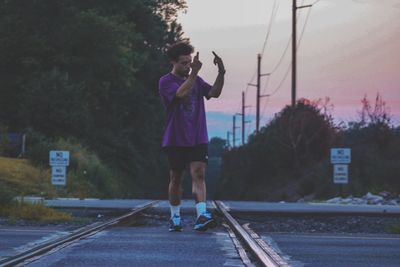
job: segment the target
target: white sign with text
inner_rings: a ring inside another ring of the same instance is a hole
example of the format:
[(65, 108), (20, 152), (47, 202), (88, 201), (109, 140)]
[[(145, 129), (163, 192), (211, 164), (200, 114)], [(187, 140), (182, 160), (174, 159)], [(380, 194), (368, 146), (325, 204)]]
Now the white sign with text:
[(335, 164), (334, 166), (333, 179), (335, 184), (347, 184), (348, 182), (348, 165), (342, 164)]
[(332, 148), (331, 151), (331, 163), (334, 164), (350, 164), (351, 162), (351, 149), (349, 148)]
[(64, 166), (52, 166), (52, 173), (51, 180), (53, 185), (60, 185), (65, 186), (66, 184), (66, 167)]
[(49, 165), (52, 166), (68, 166), (69, 164), (69, 151), (50, 151), (49, 160)]

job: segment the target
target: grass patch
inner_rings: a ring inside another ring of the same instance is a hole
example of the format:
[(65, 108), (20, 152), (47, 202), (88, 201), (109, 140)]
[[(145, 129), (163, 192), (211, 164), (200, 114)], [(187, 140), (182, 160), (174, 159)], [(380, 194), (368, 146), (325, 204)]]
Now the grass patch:
[(44, 223), (50, 223), (72, 221), (73, 217), (70, 214), (58, 211), (44, 206), (40, 204), (18, 203), (14, 202), (14, 203), (0, 207), (0, 216), (7, 217), (11, 223), (15, 222), (20, 219), (27, 220)]
[(389, 232), (395, 234), (400, 234), (400, 224), (396, 224), (389, 227)]
[(49, 168), (45, 169), (36, 167), (31, 165), (29, 161), (25, 159), (16, 159), (12, 158), (0, 157), (0, 184), (6, 185), (11, 188), (19, 195), (27, 195), (31, 194), (36, 195), (41, 195), (45, 197), (51, 197), (55, 196), (55, 189), (51, 186), (50, 179), (50, 172)]

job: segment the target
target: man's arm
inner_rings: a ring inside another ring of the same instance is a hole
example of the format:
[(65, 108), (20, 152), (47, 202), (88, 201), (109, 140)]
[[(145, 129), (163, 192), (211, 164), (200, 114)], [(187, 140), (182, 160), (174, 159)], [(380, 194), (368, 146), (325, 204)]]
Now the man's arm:
[(224, 73), (220, 72), (219, 72), (213, 85), (208, 95), (209, 95), (210, 99), (212, 97), (217, 98), (219, 97), (222, 91), (222, 90), (224, 83)]
[(211, 99), (211, 97), (218, 98), (221, 94), (224, 83), (224, 78), (225, 70), (223, 62), (221, 58), (213, 51), (212, 53), (214, 54), (214, 65), (215, 63), (218, 67), (218, 74), (214, 83), (208, 95)]
[(198, 73), (201, 68), (202, 64), (199, 60), (199, 55), (198, 51), (196, 55), (194, 58), (192, 63), (191, 64), (191, 71), (188, 77), (182, 84), (178, 89), (176, 93), (176, 97), (181, 98), (182, 98), (189, 94), (196, 80)]

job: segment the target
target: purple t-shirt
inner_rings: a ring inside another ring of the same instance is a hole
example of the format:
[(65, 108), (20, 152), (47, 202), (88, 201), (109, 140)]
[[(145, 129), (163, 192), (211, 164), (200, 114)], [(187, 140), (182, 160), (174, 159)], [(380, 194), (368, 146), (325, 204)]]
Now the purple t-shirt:
[(194, 146), (200, 144), (208, 144), (208, 138), (204, 102), (204, 97), (208, 99), (208, 94), (211, 89), (211, 86), (198, 76), (189, 94), (183, 98), (176, 97), (176, 93), (178, 89), (184, 81), (171, 73), (168, 73), (160, 78), (159, 85), (159, 91), (161, 99), (167, 114), (167, 119), (162, 142), (162, 147), (171, 146)]

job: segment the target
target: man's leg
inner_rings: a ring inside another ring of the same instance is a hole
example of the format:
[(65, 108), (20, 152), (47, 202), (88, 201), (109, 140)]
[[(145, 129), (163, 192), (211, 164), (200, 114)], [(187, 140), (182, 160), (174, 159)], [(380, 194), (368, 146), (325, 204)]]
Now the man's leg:
[(192, 192), (196, 203), (197, 219), (195, 224), (194, 229), (200, 231), (205, 231), (209, 228), (212, 228), (216, 226), (215, 221), (211, 214), (207, 212), (206, 205), (206, 191), (205, 176), (206, 162), (201, 162), (195, 161), (190, 164), (190, 168), (192, 179)]
[(169, 198), (171, 214), (171, 218), (169, 222), (170, 226), (169, 227), (169, 231), (182, 231), (182, 227), (180, 215), (180, 211), (181, 197), (182, 193), (181, 184), (183, 173), (183, 171), (177, 171), (171, 170), (170, 173), (170, 180), (168, 194), (169, 192)]
[(169, 201), (171, 206), (177, 206), (181, 204), (181, 199), (182, 191), (181, 184), (183, 175), (183, 171), (177, 171), (172, 170), (171, 169), (170, 174), (169, 191), (168, 189), (169, 197)]
[(206, 192), (205, 175), (206, 163), (198, 161), (196, 161), (190, 163), (190, 170), (192, 178), (192, 193), (195, 200), (196, 204), (200, 202), (205, 202), (206, 200)]

